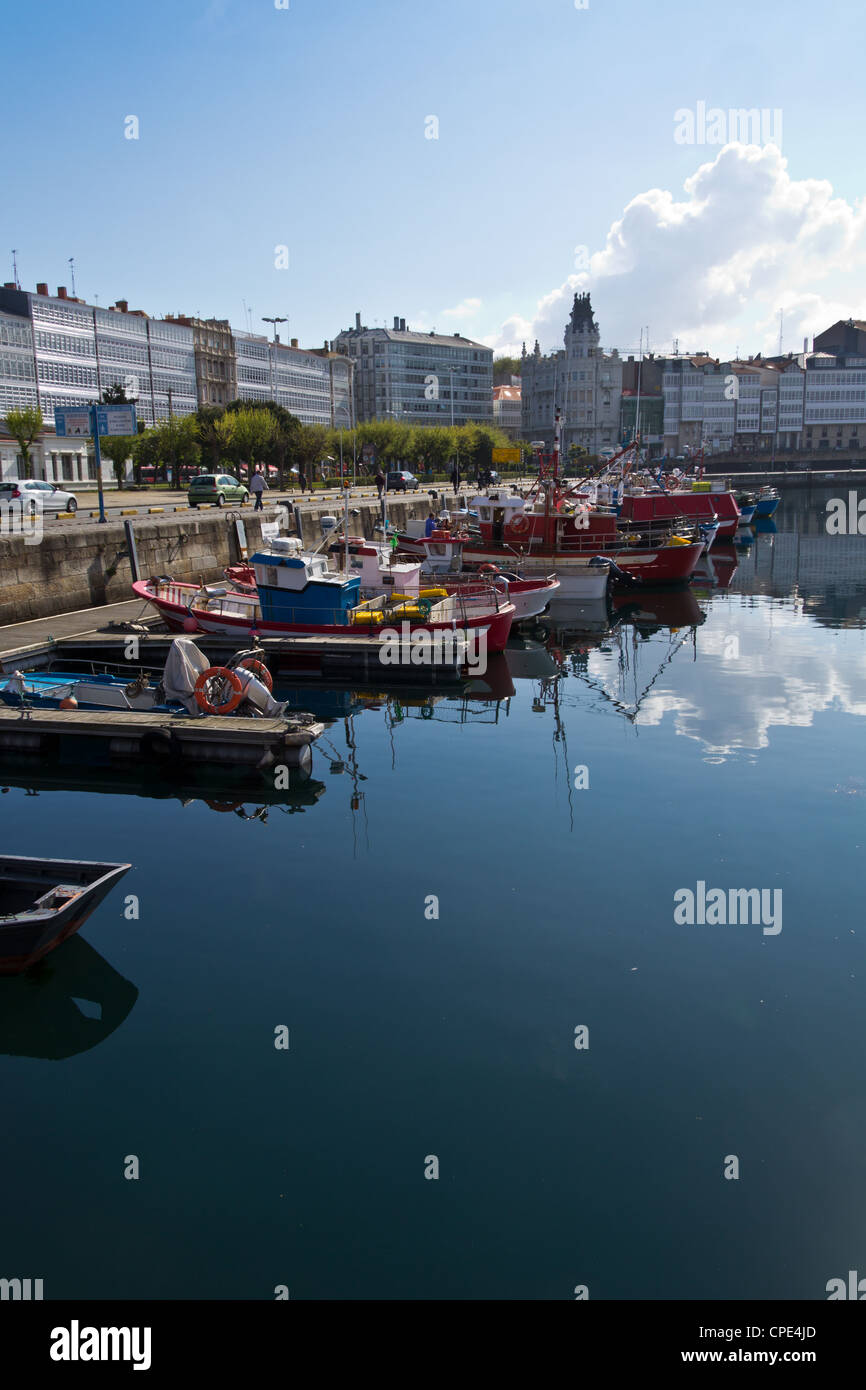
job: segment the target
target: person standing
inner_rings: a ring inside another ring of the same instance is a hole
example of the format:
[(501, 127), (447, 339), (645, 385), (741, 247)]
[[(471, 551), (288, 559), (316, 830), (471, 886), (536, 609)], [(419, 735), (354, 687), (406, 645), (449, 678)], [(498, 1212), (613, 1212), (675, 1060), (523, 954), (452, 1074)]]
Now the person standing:
[(386, 483), (386, 478), (380, 467), (375, 474), (375, 481), (378, 493), (378, 497), (381, 502), (382, 499)]
[(302, 467), (298, 475), (302, 496), (307, 488), (307, 479)]
[(268, 486), (267, 481), (261, 469), (261, 466), (257, 466), (250, 483), (250, 491), (254, 494), (255, 500), (254, 510), (258, 511), (263, 509), (263, 502), (262, 500), (263, 492)]

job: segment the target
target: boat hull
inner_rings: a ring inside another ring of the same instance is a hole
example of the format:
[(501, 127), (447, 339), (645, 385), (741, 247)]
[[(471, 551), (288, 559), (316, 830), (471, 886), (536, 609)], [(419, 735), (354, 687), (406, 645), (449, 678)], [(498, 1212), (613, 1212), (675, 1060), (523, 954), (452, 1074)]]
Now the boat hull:
[(76, 861), (29, 859), (20, 857), (0, 857), (0, 883), (4, 889), (22, 875), (48, 892), (56, 885), (70, 885), (80, 890), (74, 897), (55, 909), (35, 913), (28, 919), (25, 914), (7, 916), (0, 924), (0, 975), (18, 975), (40, 960), (78, 930), (116, 884), (129, 871), (130, 864), (106, 864)]
[(756, 505), (754, 514), (756, 518), (763, 519), (767, 519), (773, 516), (779, 504), (780, 498), (772, 498), (758, 501)]
[(197, 586), (175, 583), (170, 586), (171, 598), (165, 598), (153, 592), (146, 581), (138, 581), (132, 585), (134, 592), (158, 611), (173, 631), (188, 631), (188, 624), (192, 618), (199, 630), (213, 634), (231, 634), (242, 639), (253, 636), (277, 638), (298, 635), (331, 637), (366, 642), (386, 629), (397, 627), (400, 631), (407, 622), (410, 632), (450, 633), (456, 630), (470, 635), (484, 633), (487, 651), (496, 652), (505, 648), (514, 618), (514, 606), (510, 603), (502, 603), (496, 611), (466, 617), (456, 620), (419, 622), (398, 617), (379, 626), (357, 627), (347, 624), (296, 624), (280, 623), (233, 613), (217, 613), (193, 606), (193, 600), (200, 591)]

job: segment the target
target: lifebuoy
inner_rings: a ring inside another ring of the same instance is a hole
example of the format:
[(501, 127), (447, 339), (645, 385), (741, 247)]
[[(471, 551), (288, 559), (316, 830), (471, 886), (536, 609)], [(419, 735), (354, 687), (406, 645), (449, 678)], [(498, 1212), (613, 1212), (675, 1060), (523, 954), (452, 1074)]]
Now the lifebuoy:
[(521, 535), (527, 532), (530, 527), (530, 518), (524, 513), (522, 513), (513, 518), (510, 524), (510, 529), (512, 533)]
[(249, 657), (241, 660), (237, 665), (252, 672), (267, 688), (270, 694), (273, 690), (273, 682), (271, 674), (266, 666), (256, 658)]
[[(243, 697), (243, 686), (238, 676), (230, 669), (218, 667), (210, 667), (199, 676), (195, 686), (195, 698), (200, 708), (206, 713), (212, 715), (226, 715), (232, 713), (240, 703)], [(232, 692), (227, 702), (216, 705), (212, 703), (207, 694), (209, 684), (218, 678), (229, 685)]]

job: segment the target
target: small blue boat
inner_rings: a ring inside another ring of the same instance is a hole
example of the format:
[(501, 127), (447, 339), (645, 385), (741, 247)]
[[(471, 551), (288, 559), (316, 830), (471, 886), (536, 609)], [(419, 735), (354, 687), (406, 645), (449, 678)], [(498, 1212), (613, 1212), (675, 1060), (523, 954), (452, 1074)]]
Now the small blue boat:
[(37, 669), (0, 674), (0, 703), (17, 708), (72, 710), (76, 709), (177, 714), (181, 716), (221, 712), (273, 716), (283, 715), (286, 703), (272, 700), (269, 678), (258, 648), (237, 653), (225, 667), (213, 667), (189, 637), (174, 639), (163, 671), (93, 665), (90, 670)]
[(779, 504), (780, 494), (775, 488), (765, 487), (760, 490), (756, 501), (755, 516), (761, 519), (767, 519), (773, 516)]
[(755, 496), (749, 493), (741, 493), (736, 496), (736, 500), (740, 513), (738, 525), (742, 526), (746, 526), (750, 525), (755, 515), (757, 503)]

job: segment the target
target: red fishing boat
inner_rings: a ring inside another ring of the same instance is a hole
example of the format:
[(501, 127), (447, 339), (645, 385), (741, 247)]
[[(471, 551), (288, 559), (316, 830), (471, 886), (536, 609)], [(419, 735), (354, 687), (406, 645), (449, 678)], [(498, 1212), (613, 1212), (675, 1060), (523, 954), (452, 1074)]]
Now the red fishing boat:
[(457, 633), (485, 640), (487, 652), (500, 651), (505, 647), (514, 616), (514, 607), (494, 584), (479, 582), (471, 593), (455, 593), (433, 598), (399, 592), (383, 593), (361, 600), (359, 576), (333, 573), (323, 555), (304, 555), (297, 538), (281, 538), (272, 542), (270, 549), (253, 555), (250, 562), (255, 576), (255, 590), (250, 593), (222, 586), (195, 585), (163, 576), (133, 583), (133, 592), (157, 609), (171, 630), (229, 633), (239, 637), (276, 637), (297, 634), (349, 637), (361, 640), (395, 625), (403, 631), (436, 634)]
[(421, 557), (427, 553), (427, 542), (443, 542), (456, 535), (463, 543), (463, 562), (469, 567), (495, 563), (515, 566), (525, 577), (555, 571), (561, 597), (587, 599), (604, 595), (609, 575), (615, 583), (640, 583), (650, 587), (687, 584), (706, 545), (691, 522), (678, 515), (658, 519), (649, 513), (644, 520), (620, 518), (614, 506), (604, 507), (593, 501), (581, 483), (570, 485), (560, 479), (561, 417), (556, 411), (553, 454), (539, 454), (539, 477), (527, 497), (509, 494), (506, 489), (494, 489), (473, 499), (469, 507), (477, 516), (477, 529), (434, 530), (428, 538), (421, 534), (425, 523), (416, 522), (398, 535), (400, 548)]

